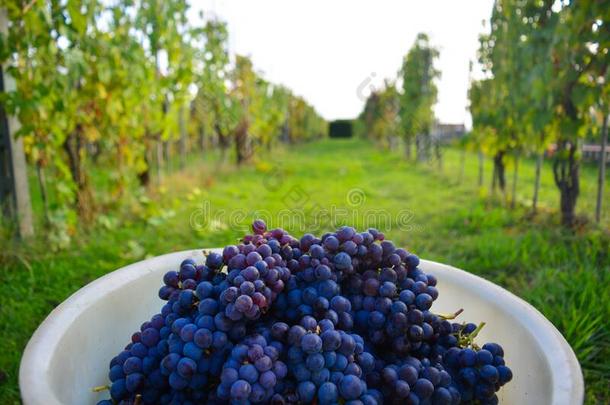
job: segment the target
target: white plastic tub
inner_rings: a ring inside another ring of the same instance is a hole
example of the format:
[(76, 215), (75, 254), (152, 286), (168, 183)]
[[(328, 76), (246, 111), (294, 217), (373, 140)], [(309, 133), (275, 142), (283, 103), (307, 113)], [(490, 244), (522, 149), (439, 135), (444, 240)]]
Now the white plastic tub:
[[(36, 331), (27, 345), (21, 362), (19, 381), (23, 401), (26, 405), (93, 404), (108, 396), (107, 392), (93, 393), (91, 387), (107, 384), (108, 363), (129, 341), (131, 335), (142, 323), (160, 310), (162, 302), (157, 296), (164, 272), (176, 268), (183, 259), (191, 257), (200, 262), (203, 258), (200, 250), (173, 253), (142, 261), (117, 270), (85, 286), (52, 311)], [(513, 369), (514, 379), (501, 390), (500, 399), (501, 404), (574, 405), (583, 403), (584, 385), (579, 364), (571, 348), (554, 326), (529, 304), (493, 283), (458, 269), (434, 262), (422, 261), (423, 269), (438, 276), (440, 295), (433, 308), (437, 312), (453, 312), (462, 307), (465, 311), (459, 318), (477, 323), (484, 321), (488, 323), (477, 338), (478, 342), (494, 341), (504, 346), (506, 363)]]

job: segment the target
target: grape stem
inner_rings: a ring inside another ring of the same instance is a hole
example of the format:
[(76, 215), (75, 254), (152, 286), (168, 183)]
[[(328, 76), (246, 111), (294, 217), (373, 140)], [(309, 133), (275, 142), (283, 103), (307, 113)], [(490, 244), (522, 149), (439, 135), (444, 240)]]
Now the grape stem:
[(451, 320), (456, 318), (465, 310), (462, 308), (451, 314), (438, 314), (436, 315), (445, 320)]
[(485, 322), (481, 322), (475, 329), (472, 333), (465, 335), (462, 334), (462, 329), (457, 333), (458, 343), (460, 347), (472, 347), (478, 350), (478, 347), (474, 341), (478, 334), (486, 324)]
[(103, 385), (105, 386), (101, 386), (93, 387), (92, 390), (94, 392), (100, 392), (105, 391), (110, 389), (110, 386), (108, 385)]
[(469, 336), (470, 339), (473, 340), (475, 339), (478, 334), (486, 324), (485, 322), (481, 322), (477, 327)]

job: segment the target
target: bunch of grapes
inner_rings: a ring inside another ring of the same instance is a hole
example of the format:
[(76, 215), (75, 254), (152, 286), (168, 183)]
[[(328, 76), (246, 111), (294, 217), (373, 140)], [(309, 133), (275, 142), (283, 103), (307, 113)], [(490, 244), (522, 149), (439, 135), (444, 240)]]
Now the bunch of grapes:
[(459, 348), (455, 347), (448, 350), (444, 356), (444, 363), (452, 377), (453, 385), (461, 394), (461, 398), (465, 401), (476, 400), (483, 404), (498, 404), (496, 393), (501, 387), (512, 379), (512, 371), (505, 364), (502, 347), (495, 343), (487, 343), (480, 348), (476, 347)]
[(158, 393), (166, 388), (166, 380), (160, 373), (160, 362), (164, 354), (164, 346), (158, 344), (162, 341), (161, 330), (166, 326), (161, 313), (153, 316), (151, 320), (142, 324), (140, 331), (133, 334), (131, 341), (124, 350), (112, 359), (110, 363), (109, 380), (112, 382), (110, 392), (113, 399), (131, 396), (139, 391), (144, 399), (152, 404), (159, 399)]
[(221, 253), (207, 253), (205, 263), (199, 264), (190, 259), (183, 261), (177, 271), (167, 271), (158, 297), (166, 301), (161, 310), (132, 335), (131, 341), (110, 363), (110, 400), (101, 401), (99, 405), (184, 404), (299, 404), (315, 402), (321, 405), (343, 403), (347, 405), (497, 403), (497, 391), (512, 378), (511, 370), (505, 365), (502, 348), (493, 342), (478, 347), (473, 340), (483, 325), (449, 322), (461, 312), (451, 315), (434, 314), (432, 307), (439, 294), (436, 277), (420, 270), (418, 257), (386, 240), (383, 233), (373, 229), (360, 233), (348, 226), (319, 238), (309, 233), (297, 240), (282, 229), (267, 230), (264, 221), (253, 222), (253, 234), (244, 236), (240, 244), (226, 246)]
[(397, 364), (389, 364), (381, 370), (380, 376), (382, 388), (382, 394), (387, 398), (389, 403), (404, 404), (402, 403), (417, 404), (421, 401), (430, 401), (436, 404), (448, 404), (459, 403), (460, 399), (459, 391), (451, 385), (452, 379), (449, 373), (444, 370), (441, 365), (431, 365), (427, 358), (421, 361), (414, 357), (407, 357)]
[(277, 392), (282, 390), (280, 382), (286, 377), (288, 370), (286, 364), (279, 359), (284, 347), (281, 343), (274, 341), (268, 343), (264, 336), (257, 334), (245, 338), (244, 342), (234, 346), (223, 368), (220, 378), (220, 382), (216, 391), (218, 399), (226, 401), (232, 400), (237, 401), (249, 401), (253, 403), (267, 403)]
[(287, 348), (286, 355), (290, 373), (296, 382), (296, 389), (299, 400), (303, 402), (310, 402), (316, 398), (320, 404), (332, 404), (337, 402), (340, 397), (346, 400), (361, 400), (368, 395), (365, 374), (374, 368), (374, 357), (369, 353), (365, 352), (363, 339), (358, 334), (350, 334), (340, 330), (336, 330), (332, 321), (325, 319), (318, 322), (313, 317), (307, 316), (302, 319), (300, 324), (290, 327), (284, 323), (277, 323), (272, 326), (272, 333), (284, 342)]

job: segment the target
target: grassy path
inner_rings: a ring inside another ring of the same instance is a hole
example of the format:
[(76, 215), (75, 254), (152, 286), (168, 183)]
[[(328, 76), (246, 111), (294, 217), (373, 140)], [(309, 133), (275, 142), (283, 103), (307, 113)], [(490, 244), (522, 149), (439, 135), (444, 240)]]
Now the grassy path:
[[(540, 309), (563, 333), (577, 352), (586, 375), (588, 402), (610, 403), (610, 333), (607, 326), (610, 315), (610, 263), (608, 234), (600, 230), (583, 229), (576, 235), (564, 232), (557, 225), (557, 216), (544, 214), (526, 219), (527, 208), (508, 210), (488, 198), (481, 198), (482, 191), (476, 188), (476, 156), (469, 157), (462, 183), (456, 181), (460, 169), (458, 152), (448, 151), (443, 175), (431, 167), (408, 164), (400, 155), (378, 150), (366, 142), (357, 140), (337, 141), (328, 140), (292, 148), (290, 152), (275, 152), (253, 165), (240, 169), (226, 168), (215, 174), (213, 163), (200, 163), (169, 177), (151, 201), (137, 207), (124, 219), (109, 222), (84, 235), (69, 250), (57, 253), (48, 252), (45, 246), (34, 245), (26, 251), (6, 249), (0, 258), (0, 319), (0, 340), (4, 349), (0, 361), (0, 404), (19, 403), (17, 373), (21, 352), (35, 328), (54, 307), (81, 286), (116, 268), (144, 257), (186, 248), (218, 246), (233, 242), (253, 217), (263, 216), (273, 226), (282, 226), (298, 234), (311, 229), (321, 232), (345, 223), (361, 227), (372, 225), (385, 230), (389, 238), (426, 258), (446, 262), (484, 276), (508, 288)], [(521, 163), (520, 201), (529, 199), (534, 165), (528, 161)], [(540, 200), (543, 207), (555, 208), (557, 196), (546, 169)], [(580, 203), (586, 212), (594, 201), (594, 189), (586, 185)], [(583, 184), (595, 184), (595, 170), (585, 167)]]

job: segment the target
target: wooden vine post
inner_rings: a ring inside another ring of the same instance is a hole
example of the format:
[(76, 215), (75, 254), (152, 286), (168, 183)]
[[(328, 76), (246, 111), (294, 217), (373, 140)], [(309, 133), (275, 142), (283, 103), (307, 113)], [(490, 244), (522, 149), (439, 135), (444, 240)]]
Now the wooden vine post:
[[(2, 105), (0, 105), (0, 200), (3, 214), (16, 223), (19, 236), (25, 238), (34, 235), (31, 203), (28, 183), (27, 168), (22, 139), (15, 136), (20, 127), (17, 117), (9, 115)], [(6, 72), (4, 67), (0, 67), (0, 92), (9, 92), (15, 90), (15, 82)], [(0, 31), (5, 38), (8, 31), (8, 20), (5, 8), (0, 8)]]

